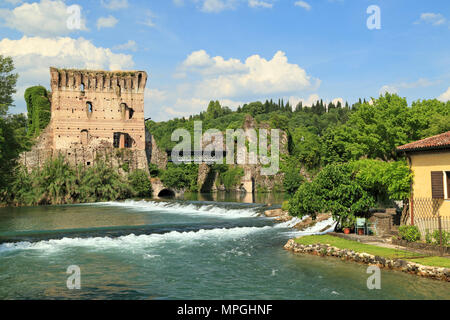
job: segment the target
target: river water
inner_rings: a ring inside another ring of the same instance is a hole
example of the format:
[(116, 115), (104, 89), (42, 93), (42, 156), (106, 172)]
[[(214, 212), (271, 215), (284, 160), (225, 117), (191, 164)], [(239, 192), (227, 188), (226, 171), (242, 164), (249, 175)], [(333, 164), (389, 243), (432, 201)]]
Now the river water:
[[(323, 222), (304, 232), (295, 232), (285, 224), (276, 224), (273, 220), (260, 216), (263, 204), (251, 203), (174, 200), (162, 201), (129, 201), (81, 205), (17, 208), (0, 208), (0, 299), (450, 299), (450, 287), (448, 283), (426, 279), (394, 271), (381, 270), (381, 290), (368, 290), (366, 266), (333, 258), (299, 255), (283, 250), (283, 246), (289, 238), (322, 230), (333, 221)], [(79, 266), (81, 273), (81, 290), (68, 290), (66, 283), (70, 275), (65, 272), (70, 265)]]

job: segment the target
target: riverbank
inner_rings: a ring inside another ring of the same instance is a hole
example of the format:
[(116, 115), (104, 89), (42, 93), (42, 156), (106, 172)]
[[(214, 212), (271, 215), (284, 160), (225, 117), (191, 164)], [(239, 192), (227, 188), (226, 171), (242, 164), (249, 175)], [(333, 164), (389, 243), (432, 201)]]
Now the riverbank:
[(313, 235), (289, 240), (284, 247), (287, 250), (297, 253), (310, 254), (314, 255), (335, 257), (344, 260), (352, 261), (370, 265), (375, 265), (381, 268), (396, 270), (429, 278), (450, 282), (450, 259), (443, 257), (424, 257), (417, 253), (365, 244), (328, 235)]

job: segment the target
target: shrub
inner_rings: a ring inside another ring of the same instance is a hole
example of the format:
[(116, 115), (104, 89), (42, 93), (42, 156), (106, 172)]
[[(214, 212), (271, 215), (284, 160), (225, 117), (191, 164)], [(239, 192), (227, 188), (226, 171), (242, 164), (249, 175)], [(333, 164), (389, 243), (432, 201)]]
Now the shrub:
[(244, 175), (244, 171), (243, 168), (239, 167), (230, 167), (232, 166), (228, 167), (226, 171), (223, 171), (219, 172), (219, 183), (224, 185), (225, 189), (228, 191), (232, 190), (235, 187), (239, 184), (240, 180)]
[(198, 175), (198, 165), (194, 164), (183, 164), (176, 165), (172, 163), (169, 163), (167, 169), (161, 173), (161, 180), (164, 185), (169, 188), (176, 189), (184, 189), (188, 191), (196, 192), (198, 189), (197, 181)]
[(421, 236), (419, 229), (418, 230), (417, 226), (400, 226), (399, 229), (399, 234), (402, 239), (407, 241), (408, 242), (415, 242), (419, 240), (420, 240)]
[(282, 204), (282, 210), (285, 211), (289, 211), (289, 201), (284, 201)]
[(150, 197), (152, 192), (152, 189), (149, 175), (143, 170), (138, 169), (134, 171), (128, 176), (128, 180), (132, 190), (133, 195), (137, 197)]
[(160, 171), (157, 165), (153, 163), (149, 163), (149, 172), (151, 177), (158, 177), (160, 173)]
[[(450, 232), (442, 231), (442, 245), (445, 246), (449, 245), (450, 237)], [(432, 237), (435, 243), (439, 245), (440, 243), (440, 234), (439, 230), (435, 230), (432, 235)]]

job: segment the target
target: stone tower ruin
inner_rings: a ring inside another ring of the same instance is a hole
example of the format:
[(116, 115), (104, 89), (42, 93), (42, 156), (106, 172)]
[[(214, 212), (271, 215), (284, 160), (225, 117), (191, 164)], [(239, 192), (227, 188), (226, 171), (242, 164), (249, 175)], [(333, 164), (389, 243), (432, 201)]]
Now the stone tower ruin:
[(101, 157), (113, 165), (121, 165), (126, 162), (130, 168), (144, 168), (148, 166), (149, 151), (151, 147), (151, 138), (145, 128), (144, 113), (144, 95), (147, 79), (147, 73), (143, 71), (99, 71), (50, 68), (51, 80), (51, 119), (48, 126), (41, 135), (32, 150), (22, 155), (21, 160), (29, 168), (42, 165), (49, 158), (61, 153), (71, 163), (78, 165), (90, 166)]

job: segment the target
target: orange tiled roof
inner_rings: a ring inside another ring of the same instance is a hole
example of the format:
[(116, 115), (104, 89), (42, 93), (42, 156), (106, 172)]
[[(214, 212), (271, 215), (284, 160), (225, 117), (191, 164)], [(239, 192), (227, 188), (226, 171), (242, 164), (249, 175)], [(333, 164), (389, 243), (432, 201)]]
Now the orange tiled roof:
[(450, 131), (434, 136), (421, 140), (406, 144), (397, 148), (398, 151), (405, 151), (403, 152), (412, 151), (430, 150), (439, 149), (450, 149)]

